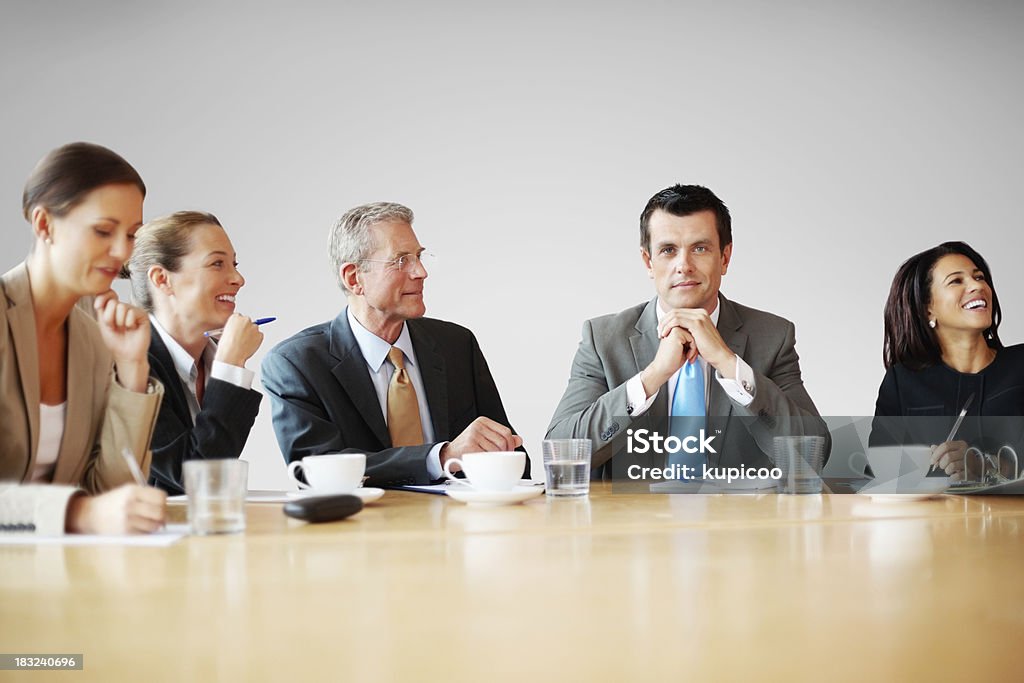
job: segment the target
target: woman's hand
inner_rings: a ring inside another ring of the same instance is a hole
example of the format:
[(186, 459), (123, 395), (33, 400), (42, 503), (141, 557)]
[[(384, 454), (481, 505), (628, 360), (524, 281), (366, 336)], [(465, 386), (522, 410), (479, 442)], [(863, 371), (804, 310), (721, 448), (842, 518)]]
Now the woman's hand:
[(245, 363), (258, 349), (262, 343), (264, 336), (255, 323), (248, 317), (235, 313), (229, 318), (219, 339), (215, 359), (236, 367), (244, 367)]
[[(969, 446), (965, 441), (950, 441), (932, 447), (931, 465), (936, 466), (950, 476), (950, 481), (965, 481), (965, 454)], [(977, 480), (981, 464), (979, 459), (973, 454), (966, 459), (966, 478), (972, 481)]]
[(99, 534), (113, 534), (150, 533), (163, 527), (166, 516), (166, 493), (158, 489), (131, 484), (127, 484), (108, 492), (97, 496), (80, 495), (72, 498), (68, 505), (66, 517), (66, 531), (74, 533)]
[(103, 341), (114, 357), (118, 380), (126, 389), (140, 393), (145, 391), (148, 383), (149, 365), (147, 356), (150, 339), (150, 327), (148, 317), (144, 311), (134, 306), (120, 301), (113, 289), (96, 296), (94, 304)]

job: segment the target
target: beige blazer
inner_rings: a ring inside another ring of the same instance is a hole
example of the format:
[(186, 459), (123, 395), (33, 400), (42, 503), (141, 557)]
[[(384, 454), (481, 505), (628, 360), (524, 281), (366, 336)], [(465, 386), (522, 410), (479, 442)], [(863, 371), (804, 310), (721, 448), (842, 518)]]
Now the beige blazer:
[[(151, 458), (149, 445), (163, 392), (163, 386), (152, 380), (149, 393), (143, 394), (127, 391), (114, 380), (111, 355), (103, 342), (96, 322), (81, 308), (75, 307), (68, 317), (67, 400), (65, 428), (54, 472), (52, 483), (80, 487), (91, 493), (99, 493), (134, 480), (121, 454), (123, 448), (130, 447), (138, 459), (143, 472), (147, 477)], [(39, 363), (33, 305), (27, 267), (23, 262), (0, 278), (0, 426), (0, 481), (25, 482), (33, 471), (39, 440)], [(28, 510), (40, 487), (6, 487), (0, 498), (20, 496), (23, 500), (16, 505), (9, 499), (0, 506), (0, 525), (32, 525), (19, 517)], [(62, 530), (64, 513), (62, 507), (59, 511)], [(47, 527), (57, 524), (55, 520), (47, 520)]]

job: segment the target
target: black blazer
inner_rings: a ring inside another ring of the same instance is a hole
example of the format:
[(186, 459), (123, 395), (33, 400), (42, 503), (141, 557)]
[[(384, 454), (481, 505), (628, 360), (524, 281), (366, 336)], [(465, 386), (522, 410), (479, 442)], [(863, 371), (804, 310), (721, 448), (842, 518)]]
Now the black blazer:
[[(359, 452), (367, 454), (368, 484), (377, 486), (422, 485), (431, 483), (426, 467), (426, 457), (435, 443), (394, 448), (366, 364), (343, 309), (334, 320), (310, 327), (276, 345), (264, 358), (261, 369), (263, 385), (271, 399), (274, 428), (286, 462), (299, 460), (308, 455), (336, 452)], [(511, 428), (502, 401), (474, 335), (464, 327), (437, 319), (421, 318), (406, 321), (418, 361), (437, 443), (452, 440), (482, 415)], [(529, 459), (524, 474), (529, 475)]]
[(150, 483), (174, 495), (185, 493), (181, 467), (184, 461), (193, 459), (239, 458), (258, 413), (262, 395), (253, 389), (245, 389), (224, 381), (210, 378), (205, 388), (203, 405), (193, 425), (186, 397), (186, 391), (175, 368), (171, 355), (158, 332), (151, 328), (151, 338), (148, 356), (152, 375), (160, 380), (165, 388), (165, 395), (157, 419), (152, 440), (153, 459), (150, 474)]
[(960, 373), (942, 363), (917, 371), (912, 371), (899, 364), (888, 369), (879, 388), (869, 445), (912, 444), (938, 444), (944, 441), (968, 398), (974, 396), (965, 419), (955, 437), (993, 453), (1003, 445), (1009, 444), (1015, 447), (1021, 442), (1024, 420), (999, 418), (1018, 418), (1024, 415), (1024, 345), (1015, 345), (999, 350), (994, 361), (978, 374)]

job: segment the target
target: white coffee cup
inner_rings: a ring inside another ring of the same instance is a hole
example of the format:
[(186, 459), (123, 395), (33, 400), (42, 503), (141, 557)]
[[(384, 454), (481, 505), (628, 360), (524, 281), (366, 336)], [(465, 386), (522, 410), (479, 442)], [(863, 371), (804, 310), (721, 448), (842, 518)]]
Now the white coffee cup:
[[(305, 456), (302, 460), (292, 462), (288, 467), (288, 476), (302, 489), (309, 489), (326, 493), (348, 493), (354, 491), (361, 483), (365, 471), (366, 459), (365, 454), (355, 453), (336, 453), (330, 454)], [(309, 484), (303, 483), (296, 477), (300, 468)]]
[(900, 474), (903, 446), (892, 446), (870, 447), (866, 455), (874, 476), (875, 482), (879, 484), (892, 482), (894, 483)]
[(504, 491), (513, 489), (522, 477), (526, 461), (526, 454), (517, 450), (507, 452), (481, 452), (464, 454), (461, 459), (453, 458), (445, 462), (444, 473), (449, 478), (455, 480), (455, 476), (450, 469), (453, 464), (460, 464), (466, 476), (465, 482), (479, 490), (494, 491)]

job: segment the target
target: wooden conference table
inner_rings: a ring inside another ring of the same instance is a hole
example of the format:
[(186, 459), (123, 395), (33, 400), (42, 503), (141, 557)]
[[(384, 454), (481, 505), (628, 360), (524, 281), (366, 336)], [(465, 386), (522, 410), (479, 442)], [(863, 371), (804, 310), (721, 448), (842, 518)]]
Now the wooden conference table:
[[(0, 680), (346, 680), (542, 681), (711, 680), (1024, 680), (1024, 499), (1013, 497), (952, 497), (913, 503), (881, 503), (862, 496), (621, 495), (595, 484), (587, 501), (548, 501), (543, 496), (521, 505), (487, 508), (465, 506), (443, 496), (392, 491), (348, 521), (313, 526), (287, 519), (275, 504), (248, 505), (248, 531), (243, 535), (184, 539), (169, 547), (75, 546), (0, 546), (0, 652), (84, 653), (85, 671), (0, 673)], [(184, 506), (175, 505), (171, 519), (184, 520)]]

